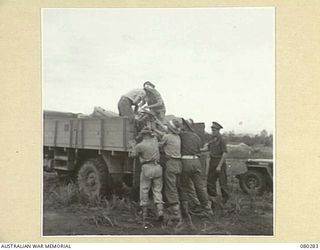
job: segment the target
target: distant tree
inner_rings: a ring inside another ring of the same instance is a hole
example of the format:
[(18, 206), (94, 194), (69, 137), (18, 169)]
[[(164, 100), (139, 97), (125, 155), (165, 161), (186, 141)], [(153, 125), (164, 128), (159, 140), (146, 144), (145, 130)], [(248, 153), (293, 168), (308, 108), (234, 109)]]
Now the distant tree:
[(268, 136), (268, 132), (264, 129), (260, 132), (260, 136), (263, 138), (266, 138)]
[(259, 143), (263, 145), (269, 144), (268, 143), (268, 133), (264, 128), (260, 133), (259, 139)]
[[(232, 143), (244, 143), (249, 146), (257, 145), (258, 144), (271, 147), (273, 146), (273, 136), (272, 134), (268, 134), (267, 130), (263, 129), (260, 133), (254, 135), (246, 134), (237, 134), (233, 131), (223, 132), (222, 136), (227, 142)], [(206, 142), (207, 142), (211, 139), (211, 134), (207, 133), (206, 132), (205, 137)]]
[(266, 138), (265, 143), (265, 144), (263, 145), (268, 146), (272, 147), (273, 145), (273, 135), (271, 134)]
[[(267, 130), (263, 129), (262, 131), (257, 134), (253, 135), (247, 134), (237, 134), (233, 131), (226, 132), (222, 134), (222, 136), (226, 141), (236, 143), (244, 143), (248, 145), (248, 146), (252, 146), (258, 144), (268, 146), (273, 146), (273, 136), (272, 134), (268, 134)], [(210, 136), (210, 134), (207, 135)]]
[(229, 131), (228, 134), (229, 137), (234, 137), (235, 136), (235, 132), (232, 130), (233, 131)]
[(242, 138), (243, 143), (248, 144), (246, 145), (251, 146), (255, 143), (254, 142), (253, 138), (248, 135), (244, 135)]

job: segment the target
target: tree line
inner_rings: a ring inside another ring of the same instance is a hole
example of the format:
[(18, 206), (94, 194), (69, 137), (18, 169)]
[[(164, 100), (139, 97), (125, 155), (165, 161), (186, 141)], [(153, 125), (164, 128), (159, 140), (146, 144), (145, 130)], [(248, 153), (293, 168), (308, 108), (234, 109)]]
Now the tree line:
[[(222, 134), (222, 137), (227, 141), (225, 142), (243, 143), (247, 144), (249, 146), (260, 144), (260, 145), (272, 147), (273, 145), (273, 135), (272, 133), (268, 134), (267, 130), (263, 129), (260, 133), (252, 135), (253, 134), (237, 134), (233, 131), (226, 132)], [(209, 141), (211, 136), (210, 134), (206, 133), (205, 138), (206, 141)]]

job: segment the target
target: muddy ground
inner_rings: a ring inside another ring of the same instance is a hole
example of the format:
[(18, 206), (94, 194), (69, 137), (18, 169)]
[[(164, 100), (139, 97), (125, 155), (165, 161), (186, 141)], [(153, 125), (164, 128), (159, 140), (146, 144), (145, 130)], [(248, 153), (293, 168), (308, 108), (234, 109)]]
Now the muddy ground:
[(192, 215), (193, 227), (186, 223), (178, 224), (173, 222), (166, 216), (163, 222), (155, 222), (152, 207), (150, 211), (150, 224), (143, 228), (141, 220), (141, 212), (137, 202), (135, 202), (128, 198), (120, 198), (114, 195), (110, 200), (103, 199), (97, 204), (86, 204), (81, 201), (76, 185), (71, 183), (67, 185), (59, 183), (56, 173), (44, 173), (43, 194), (43, 235), (273, 235), (273, 197), (272, 193), (266, 193), (262, 196), (253, 195), (245, 195), (239, 188), (238, 180), (235, 175), (245, 171), (244, 160), (228, 160), (228, 179), (231, 192), (231, 198), (224, 206), (218, 198), (214, 204), (214, 215), (210, 218)]

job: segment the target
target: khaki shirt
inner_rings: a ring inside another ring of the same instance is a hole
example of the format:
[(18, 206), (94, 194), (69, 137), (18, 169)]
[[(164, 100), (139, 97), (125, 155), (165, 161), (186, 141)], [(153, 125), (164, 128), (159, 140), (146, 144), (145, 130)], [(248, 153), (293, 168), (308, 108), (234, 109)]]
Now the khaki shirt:
[(142, 89), (134, 89), (130, 91), (124, 95), (123, 96), (128, 98), (134, 103), (132, 104), (136, 104), (143, 100), (146, 95), (146, 92)]
[(163, 136), (159, 143), (160, 147), (162, 147), (167, 157), (168, 156), (174, 158), (181, 158), (181, 140), (179, 135), (171, 134), (169, 134), (171, 133), (163, 135)]
[(183, 131), (180, 133), (181, 143), (181, 151), (182, 155), (190, 155), (194, 156), (196, 155), (200, 155), (201, 141), (200, 137), (195, 133), (190, 131)]
[(208, 145), (209, 150), (211, 158), (212, 157), (217, 158), (221, 157), (224, 152), (227, 152), (227, 148), (225, 143), (221, 136), (216, 136), (218, 137), (212, 137), (211, 140)]
[(148, 98), (147, 104), (150, 106), (151, 105), (158, 103), (161, 105), (152, 109), (159, 111), (162, 110), (166, 111), (165, 106), (165, 105), (163, 100), (160, 94), (156, 89), (150, 88), (145, 88), (146, 94)]
[(160, 155), (159, 150), (159, 144), (156, 138), (150, 138), (146, 139), (142, 139), (144, 140), (138, 144), (133, 148), (133, 152), (132, 152), (134, 156), (139, 156), (140, 161), (141, 163), (146, 162), (154, 161), (159, 162)]

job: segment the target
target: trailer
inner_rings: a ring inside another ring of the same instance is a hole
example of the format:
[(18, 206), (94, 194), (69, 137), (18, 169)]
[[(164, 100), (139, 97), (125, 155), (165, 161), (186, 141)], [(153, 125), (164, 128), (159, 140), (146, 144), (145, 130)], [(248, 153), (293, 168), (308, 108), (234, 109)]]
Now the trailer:
[(132, 187), (137, 187), (139, 184), (139, 179), (140, 165), (138, 160), (129, 157), (130, 151), (130, 141), (135, 140), (136, 132), (134, 122), (126, 117), (92, 117), (79, 114), (60, 112), (45, 111), (43, 122), (43, 144), (44, 168), (48, 170), (53, 170), (57, 172), (60, 177), (68, 177), (73, 178), (78, 182), (80, 193), (88, 197), (98, 197), (111, 191), (123, 188), (123, 186)]

